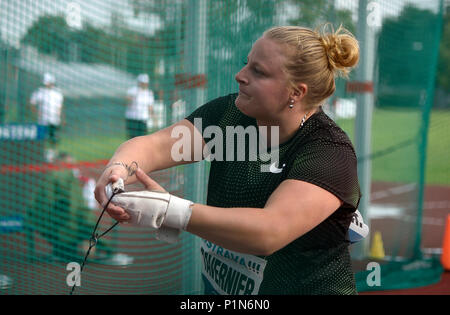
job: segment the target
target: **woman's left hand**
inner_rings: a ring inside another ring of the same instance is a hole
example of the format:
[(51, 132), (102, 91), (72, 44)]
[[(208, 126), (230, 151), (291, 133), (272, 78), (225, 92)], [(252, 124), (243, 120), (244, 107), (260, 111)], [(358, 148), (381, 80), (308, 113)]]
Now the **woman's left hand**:
[(137, 179), (144, 185), (147, 190), (141, 191), (137, 191), (125, 192), (115, 195), (112, 200), (114, 204), (124, 209), (130, 218), (127, 222), (135, 225), (149, 227), (155, 229), (159, 229), (162, 225), (179, 230), (185, 230), (190, 218), (192, 210), (191, 208), (192, 202), (172, 195), (166, 191), (156, 182), (144, 173), (142, 170), (138, 169), (136, 173)]

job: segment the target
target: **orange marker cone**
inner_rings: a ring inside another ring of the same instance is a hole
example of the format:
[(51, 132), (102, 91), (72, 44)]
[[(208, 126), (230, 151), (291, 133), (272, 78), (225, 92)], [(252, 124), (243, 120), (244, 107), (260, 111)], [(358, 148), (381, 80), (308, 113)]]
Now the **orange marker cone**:
[(447, 217), (443, 243), (441, 261), (442, 265), (445, 270), (450, 270), (450, 215), (447, 216)]
[(372, 258), (381, 260), (385, 258), (385, 253), (382, 239), (381, 232), (377, 231), (376, 230), (373, 237), (372, 244), (369, 255)]

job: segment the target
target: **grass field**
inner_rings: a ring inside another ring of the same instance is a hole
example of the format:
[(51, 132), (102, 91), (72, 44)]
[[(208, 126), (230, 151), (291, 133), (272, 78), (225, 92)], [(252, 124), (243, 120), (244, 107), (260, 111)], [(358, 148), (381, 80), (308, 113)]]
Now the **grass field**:
[(428, 138), (427, 161), (426, 169), (427, 183), (434, 184), (438, 184), (450, 186), (450, 111), (438, 110), (432, 111), (432, 113)]
[(92, 137), (74, 137), (62, 138), (59, 150), (70, 153), (77, 161), (93, 161), (107, 159), (111, 158), (118, 146), (126, 140), (125, 136), (103, 136), (105, 135), (97, 136), (93, 135)]
[[(373, 116), (372, 135), (372, 153), (379, 152), (391, 147), (395, 147), (396, 144), (405, 142), (417, 136), (422, 124), (421, 118), (421, 113), (417, 111), (403, 110), (376, 109)], [(431, 114), (428, 135), (428, 140), (426, 160), (426, 182), (428, 185), (433, 184), (450, 186), (450, 135), (449, 131), (450, 119), (450, 111), (446, 110), (434, 110)], [(399, 182), (409, 182), (418, 180), (419, 172), (419, 154), (420, 146), (418, 141), (400, 149), (372, 159), (372, 178), (376, 181)], [(339, 125), (347, 132), (354, 144), (354, 119), (338, 120)]]
[[(421, 115), (419, 111), (403, 110), (376, 109), (373, 116), (372, 137), (372, 152), (379, 152), (416, 137), (421, 126)], [(426, 171), (426, 184), (450, 185), (450, 111), (442, 110), (432, 110), (428, 139)], [(398, 182), (414, 182), (419, 180), (419, 143), (415, 142), (409, 145), (376, 158), (372, 159), (372, 177), (375, 181)], [(124, 135), (107, 136), (103, 135), (94, 135), (87, 137), (63, 137), (61, 143), (60, 150), (71, 153), (79, 161), (91, 161), (105, 159), (109, 159), (120, 144), (126, 140)], [(342, 119), (337, 122), (347, 132), (354, 144), (354, 119)]]

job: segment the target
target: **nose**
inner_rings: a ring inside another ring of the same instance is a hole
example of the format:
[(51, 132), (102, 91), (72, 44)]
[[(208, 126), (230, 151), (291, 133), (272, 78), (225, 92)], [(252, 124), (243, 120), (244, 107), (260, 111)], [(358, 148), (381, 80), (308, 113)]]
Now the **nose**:
[(244, 85), (248, 84), (248, 80), (245, 75), (245, 70), (244, 72), (245, 67), (243, 67), (235, 76), (235, 80), (240, 84), (244, 84)]

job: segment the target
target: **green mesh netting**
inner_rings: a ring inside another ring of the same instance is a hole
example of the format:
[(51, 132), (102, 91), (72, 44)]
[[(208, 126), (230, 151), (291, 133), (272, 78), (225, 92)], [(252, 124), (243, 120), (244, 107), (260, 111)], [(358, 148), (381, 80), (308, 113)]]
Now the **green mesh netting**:
[[(361, 40), (358, 1), (272, 0), (183, 1), (179, 0), (41, 1), (0, 1), (0, 162), (2, 183), (0, 193), (0, 294), (69, 294), (67, 263), (82, 261), (90, 234), (101, 209), (92, 200), (92, 185), (117, 147), (127, 139), (125, 113), (127, 92), (139, 74), (147, 73), (155, 99), (155, 119), (147, 124), (150, 133), (180, 119), (208, 100), (238, 90), (234, 76), (241, 67), (254, 41), (270, 26), (291, 24), (314, 27), (330, 21), (337, 28), (341, 23)], [(423, 2), (377, 0), (359, 2), (366, 7), (367, 24), (374, 29), (373, 65), (373, 101), (371, 155), (358, 158), (371, 160), (371, 188), (370, 209), (365, 214), (373, 232), (380, 231), (383, 238), (384, 258), (370, 259), (371, 235), (355, 261), (355, 272), (359, 291), (410, 287), (436, 282), (442, 270), (435, 260), (427, 260), (420, 254), (424, 187), (429, 182), (449, 186), (448, 164), (441, 164), (437, 178), (426, 178), (427, 144), (436, 140), (427, 138), (433, 101), (436, 69), (442, 24), (443, 4), (438, 0)], [(181, 243), (170, 245), (157, 241), (151, 232), (121, 225), (105, 236), (98, 244), (83, 273), (77, 294), (198, 294), (202, 292), (199, 270), (198, 238), (185, 234)], [(31, 95), (41, 86), (44, 73), (53, 74), (58, 89), (64, 94), (63, 122), (56, 145), (48, 137), (48, 128), (40, 126), (30, 103)], [(200, 202), (206, 200), (207, 162), (154, 173), (154, 178), (170, 192)], [(354, 140), (356, 113), (358, 94), (339, 78), (336, 91), (325, 108)], [(376, 260), (381, 266), (381, 286), (368, 286), (366, 264)], [(438, 138), (445, 132), (443, 116), (439, 114), (438, 131)], [(100, 232), (105, 230), (114, 222), (106, 217), (100, 225)], [(350, 81), (357, 80), (352, 73)]]

